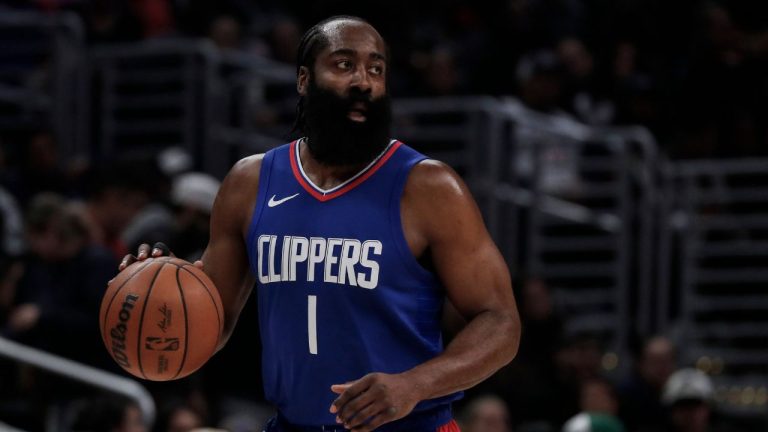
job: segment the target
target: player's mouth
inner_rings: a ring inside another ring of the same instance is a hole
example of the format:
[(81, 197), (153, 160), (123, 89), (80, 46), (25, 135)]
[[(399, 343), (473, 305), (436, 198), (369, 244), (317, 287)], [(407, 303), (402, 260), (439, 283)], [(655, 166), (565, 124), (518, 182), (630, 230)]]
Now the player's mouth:
[(348, 112), (348, 118), (355, 122), (365, 122), (367, 118), (366, 114), (367, 110), (366, 104), (362, 102), (354, 102)]

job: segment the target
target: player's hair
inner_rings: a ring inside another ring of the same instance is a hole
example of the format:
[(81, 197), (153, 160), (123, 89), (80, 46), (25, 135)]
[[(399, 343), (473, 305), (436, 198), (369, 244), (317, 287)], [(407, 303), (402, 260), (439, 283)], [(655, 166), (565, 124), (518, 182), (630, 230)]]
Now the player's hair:
[[(320, 51), (329, 45), (329, 40), (323, 29), (328, 23), (336, 21), (355, 21), (368, 24), (368, 21), (360, 17), (348, 15), (336, 15), (323, 20), (316, 24), (304, 33), (300, 42), (297, 52), (296, 72), (298, 76), (302, 66), (306, 67), (312, 72), (317, 58)], [(296, 117), (293, 127), (293, 131), (305, 132), (304, 98), (302, 95), (297, 102)]]
[(348, 15), (336, 15), (321, 21), (305, 32), (300, 42), (297, 52), (297, 76), (302, 65), (312, 70), (318, 54), (321, 50), (328, 46), (329, 42), (327, 35), (323, 32), (323, 28), (329, 23), (336, 21), (356, 21), (368, 24), (368, 21), (360, 17)]

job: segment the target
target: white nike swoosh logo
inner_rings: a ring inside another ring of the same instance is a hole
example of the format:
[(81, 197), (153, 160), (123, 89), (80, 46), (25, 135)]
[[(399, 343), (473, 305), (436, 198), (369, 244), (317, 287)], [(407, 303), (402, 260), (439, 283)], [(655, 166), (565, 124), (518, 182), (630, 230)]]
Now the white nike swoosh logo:
[(296, 194), (283, 198), (276, 200), (276, 195), (273, 195), (270, 199), (268, 203), (268, 207), (272, 208), (298, 196), (299, 194), (300, 193), (296, 193)]

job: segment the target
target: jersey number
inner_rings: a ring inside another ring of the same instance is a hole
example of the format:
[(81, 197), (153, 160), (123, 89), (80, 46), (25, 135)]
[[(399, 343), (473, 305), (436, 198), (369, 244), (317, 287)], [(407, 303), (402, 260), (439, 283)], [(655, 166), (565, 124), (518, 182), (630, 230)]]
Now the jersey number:
[(316, 313), (317, 299), (315, 295), (309, 295), (308, 298), (307, 319), (308, 321), (308, 336), (309, 352), (316, 355), (318, 353), (317, 340), (317, 330), (316, 321), (317, 323)]

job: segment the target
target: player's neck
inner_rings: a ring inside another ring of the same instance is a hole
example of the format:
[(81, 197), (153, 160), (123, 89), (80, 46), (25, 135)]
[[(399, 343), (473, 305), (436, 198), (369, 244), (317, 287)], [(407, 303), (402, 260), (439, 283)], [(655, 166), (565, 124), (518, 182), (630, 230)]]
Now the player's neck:
[(335, 165), (323, 163), (314, 158), (305, 142), (302, 141), (299, 146), (299, 158), (304, 172), (317, 187), (324, 189), (331, 189), (343, 183), (364, 169), (371, 161), (358, 164)]

